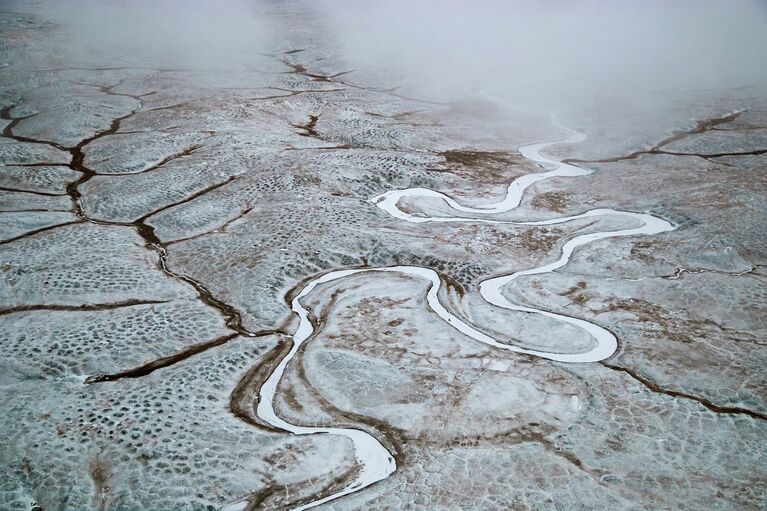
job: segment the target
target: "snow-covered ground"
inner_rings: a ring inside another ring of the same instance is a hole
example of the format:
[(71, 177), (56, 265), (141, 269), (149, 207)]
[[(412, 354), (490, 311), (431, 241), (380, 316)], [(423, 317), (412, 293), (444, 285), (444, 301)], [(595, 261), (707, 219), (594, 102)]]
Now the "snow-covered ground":
[[(258, 34), (224, 8), (205, 36), (191, 40), (160, 34), (144, 19), (144, 32), (121, 31), (114, 21), (83, 34), (89, 16), (48, 3), (12, 4), (0, 14), (0, 94), (3, 135), (0, 141), (0, 386), (0, 508), (7, 509), (659, 509), (759, 509), (766, 506), (767, 364), (767, 94), (758, 87), (643, 92), (633, 99), (560, 92), (551, 108), (516, 103), (496, 87), (444, 99), (406, 81), (412, 66), (372, 65), (347, 47), (341, 26), (307, 3), (278, 1), (258, 10)], [(184, 17), (177, 25), (205, 29), (206, 23)], [(200, 58), (173, 52), (192, 45)]]

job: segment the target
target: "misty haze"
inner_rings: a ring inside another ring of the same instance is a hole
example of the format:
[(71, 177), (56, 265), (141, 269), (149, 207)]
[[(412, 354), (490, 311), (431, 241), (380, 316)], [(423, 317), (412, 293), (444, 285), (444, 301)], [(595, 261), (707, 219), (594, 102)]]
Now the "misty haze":
[(537, 1), (529, 0), (0, 0), (0, 439), (0, 510), (526, 510), (767, 510), (767, 2), (756, 0)]

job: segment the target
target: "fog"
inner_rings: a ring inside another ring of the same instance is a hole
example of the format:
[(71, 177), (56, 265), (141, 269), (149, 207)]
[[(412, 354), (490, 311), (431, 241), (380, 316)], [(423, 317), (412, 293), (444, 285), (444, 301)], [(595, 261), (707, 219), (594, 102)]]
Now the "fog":
[(485, 1), (436, 0), (369, 2), (325, 0), (322, 7), (333, 19), (347, 52), (361, 62), (388, 66), (403, 71), (413, 89), (422, 94), (456, 96), (486, 89), (505, 90), (510, 94), (531, 99), (568, 94), (587, 95), (615, 95), (657, 91), (753, 86), (767, 84), (767, 2), (738, 0), (718, 1), (543, 1)]
[(763, 87), (767, 82), (767, 2), (755, 0), (635, 1), (517, 1), (485, 0), (474, 2), (459, 0), (319, 0), (306, 3), (244, 0), (210, 1), (87, 1), (49, 3), (47, 10), (61, 24), (71, 29), (69, 38), (73, 59), (93, 48), (164, 65), (219, 68), (249, 52), (273, 51), (285, 44), (279, 40), (292, 27), (275, 23), (274, 10), (306, 9), (326, 35), (328, 41), (340, 50), (340, 57), (351, 66), (386, 77), (410, 93), (435, 99), (453, 99), (480, 94), (502, 95), (523, 102), (544, 104), (567, 97), (628, 97), (634, 94), (739, 87)]

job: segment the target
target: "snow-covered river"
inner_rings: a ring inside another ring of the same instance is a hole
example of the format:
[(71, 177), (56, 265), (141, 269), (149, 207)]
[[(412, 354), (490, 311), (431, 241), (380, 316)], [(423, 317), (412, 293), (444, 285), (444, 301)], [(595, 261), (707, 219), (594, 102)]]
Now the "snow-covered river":
[[(559, 224), (579, 219), (609, 216), (626, 218), (637, 227), (578, 235), (565, 243), (557, 260), (544, 265), (488, 279), (480, 283), (480, 294), (486, 302), (500, 308), (541, 315), (571, 324), (586, 331), (593, 339), (590, 350), (579, 353), (561, 353), (533, 350), (502, 343), (455, 316), (437, 298), (441, 283), (438, 273), (429, 268), (410, 266), (346, 269), (328, 272), (310, 282), (292, 299), (291, 308), (300, 321), (293, 338), (293, 347), (261, 387), (256, 408), (257, 415), (267, 423), (296, 435), (329, 434), (346, 436), (353, 443), (355, 455), (360, 468), (353, 483), (342, 490), (296, 508), (308, 509), (358, 491), (388, 477), (397, 467), (393, 456), (375, 437), (364, 431), (350, 428), (312, 427), (294, 425), (280, 418), (274, 410), (274, 400), (278, 385), (287, 367), (302, 345), (314, 333), (308, 310), (300, 302), (318, 286), (356, 274), (393, 272), (424, 279), (429, 282), (427, 304), (442, 320), (474, 340), (499, 349), (532, 355), (561, 362), (596, 362), (610, 357), (616, 351), (617, 339), (607, 330), (589, 321), (511, 303), (502, 293), (503, 287), (522, 276), (548, 273), (566, 265), (577, 248), (598, 240), (622, 236), (651, 235), (673, 230), (674, 226), (667, 221), (649, 214), (600, 208), (577, 215), (537, 221), (507, 221), (483, 217), (508, 212), (519, 206), (526, 189), (538, 181), (554, 177), (572, 177), (590, 174), (592, 170), (564, 163), (541, 154), (547, 147), (557, 144), (583, 142), (587, 136), (558, 124), (568, 135), (561, 140), (527, 145), (518, 150), (526, 158), (551, 168), (544, 172), (527, 174), (516, 179), (509, 185), (505, 197), (497, 202), (474, 207), (465, 206), (441, 192), (423, 188), (392, 190), (372, 198), (371, 202), (394, 217), (411, 223), (442, 222), (490, 223), (524, 226), (538, 226)], [(425, 216), (409, 214), (398, 207), (402, 198), (440, 198), (454, 211), (456, 216)], [(225, 507), (227, 511), (246, 508), (247, 502), (243, 501)]]

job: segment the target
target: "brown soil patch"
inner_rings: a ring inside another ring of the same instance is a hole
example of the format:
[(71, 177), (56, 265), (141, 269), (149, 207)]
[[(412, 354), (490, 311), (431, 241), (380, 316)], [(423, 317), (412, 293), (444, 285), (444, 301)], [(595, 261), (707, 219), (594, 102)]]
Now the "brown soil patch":
[(520, 174), (527, 171), (523, 165), (528, 161), (517, 153), (464, 150), (449, 150), (439, 154), (445, 158), (446, 166), (445, 170), (458, 176), (475, 181), (492, 184), (507, 184)]

